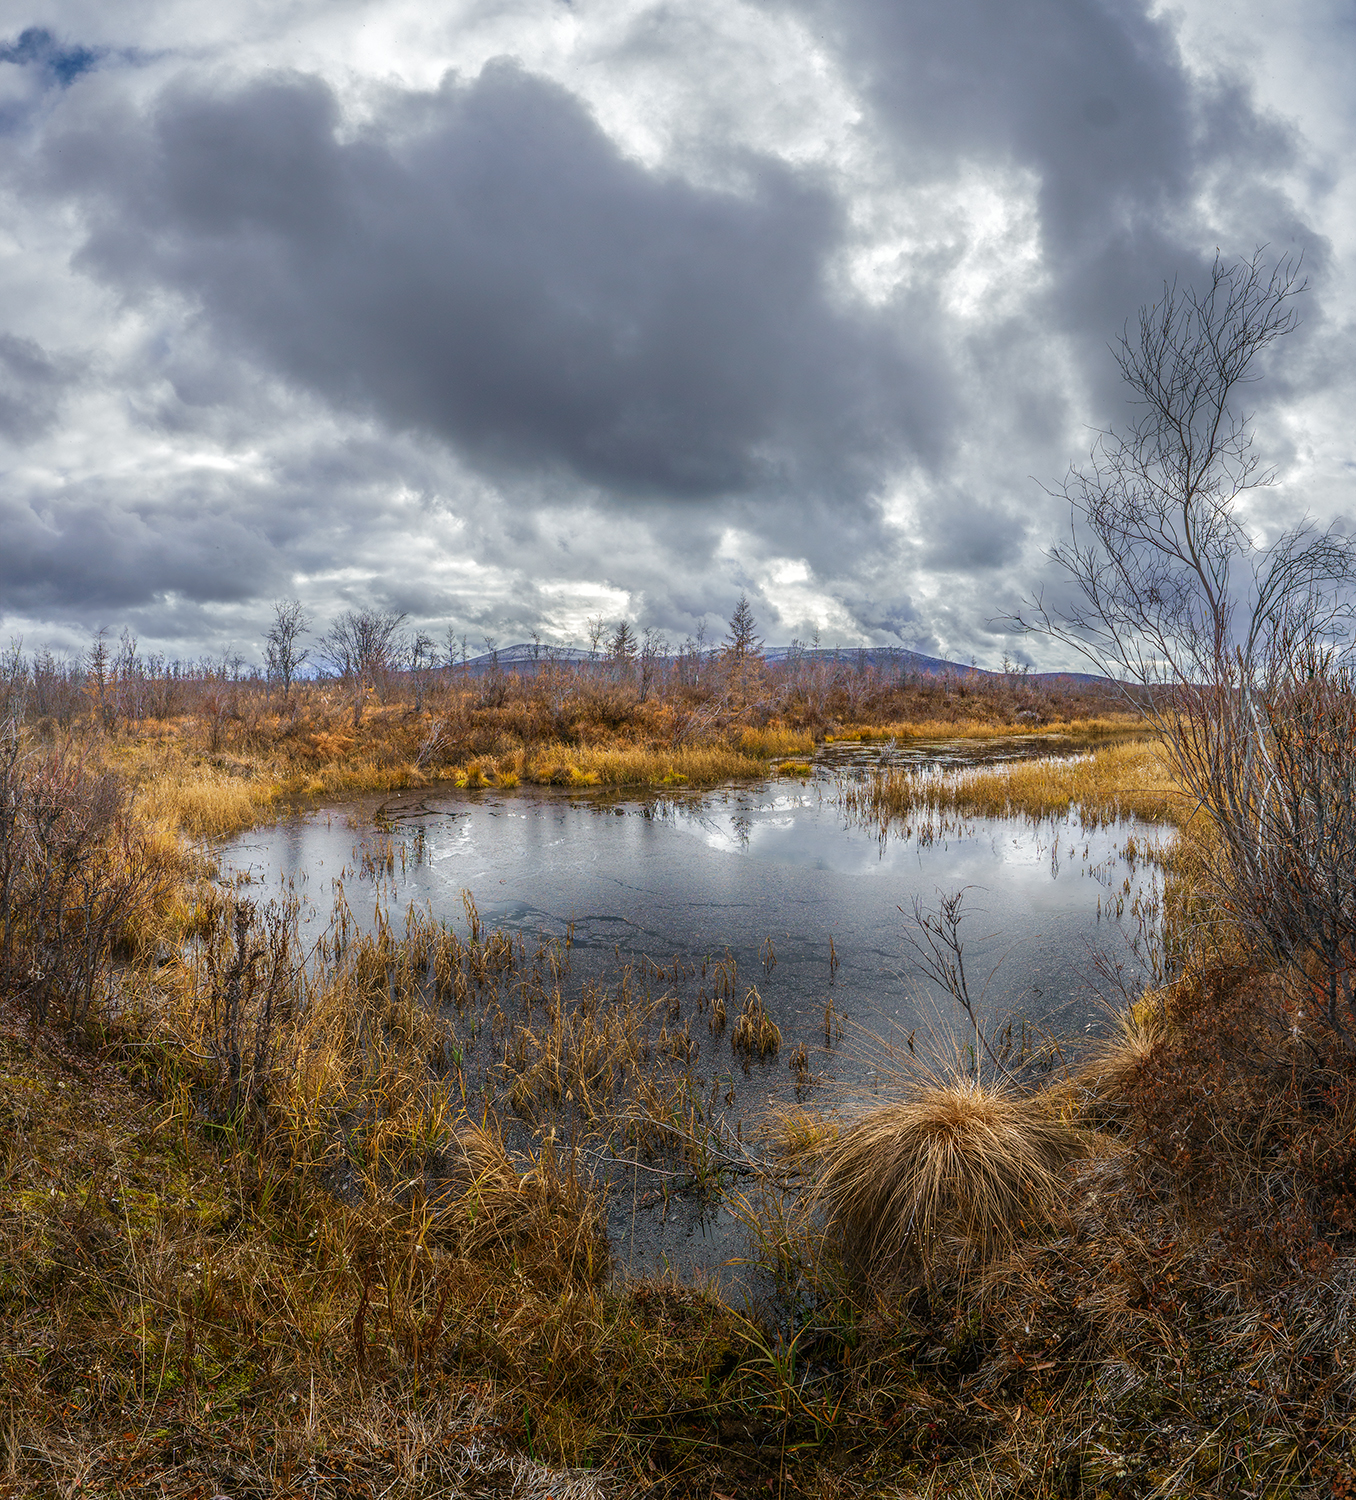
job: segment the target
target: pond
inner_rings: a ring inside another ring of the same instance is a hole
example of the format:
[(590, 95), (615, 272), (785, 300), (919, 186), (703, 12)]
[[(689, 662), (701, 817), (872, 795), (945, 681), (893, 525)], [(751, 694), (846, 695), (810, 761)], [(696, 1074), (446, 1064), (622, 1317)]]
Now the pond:
[[(678, 796), (555, 789), (409, 792), (311, 811), (232, 840), (221, 851), (226, 870), (265, 887), (283, 882), (307, 896), (320, 923), (339, 887), (360, 923), (415, 902), (465, 934), (464, 892), (471, 893), (483, 924), (536, 939), (568, 939), (575, 979), (632, 970), (668, 974), (669, 1018), (687, 1017), (700, 1087), (720, 1085), (734, 1129), (749, 1130), (770, 1106), (803, 1102), (822, 1108), (868, 1100), (888, 1081), (890, 1049), (932, 1045), (938, 1031), (964, 1038), (956, 1003), (924, 980), (909, 950), (915, 900), (934, 911), (943, 895), (965, 887), (965, 963), (992, 1035), (1051, 1034), (1065, 1046), (1105, 1024), (1106, 970), (1120, 970), (1128, 989), (1143, 983), (1157, 937), (1162, 869), (1143, 853), (1167, 846), (1168, 830), (1127, 821), (1114, 828), (1084, 827), (1077, 817), (1037, 823), (1024, 819), (916, 820), (907, 838), (856, 825), (841, 810), (842, 787), (883, 763), (905, 762), (939, 774), (1050, 749), (1028, 740), (970, 744), (825, 746), (807, 780), (775, 775), (766, 782)], [(698, 1204), (669, 1201), (638, 1223), (635, 1194), (615, 1195), (614, 1253), (634, 1267), (715, 1267), (737, 1250), (729, 1223), (709, 1223)], [(743, 1070), (726, 1032), (698, 1020), (704, 980), (718, 964), (739, 980), (730, 986), (735, 1008), (753, 985), (782, 1037), (778, 1054)], [(804, 1064), (797, 1074), (790, 1061), (802, 1043)]]

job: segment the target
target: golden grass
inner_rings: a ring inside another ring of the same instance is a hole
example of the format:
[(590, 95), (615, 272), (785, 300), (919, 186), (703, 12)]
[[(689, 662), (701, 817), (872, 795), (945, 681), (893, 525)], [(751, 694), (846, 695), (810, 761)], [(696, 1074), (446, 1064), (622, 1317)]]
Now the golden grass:
[(811, 733), (783, 726), (771, 725), (764, 727), (746, 727), (736, 737), (737, 748), (745, 755), (761, 761), (784, 756), (801, 756), (811, 754), (814, 748), (814, 738)]
[(914, 1078), (902, 1100), (867, 1111), (833, 1137), (824, 1155), (816, 1190), (851, 1261), (875, 1285), (892, 1285), (915, 1276), (932, 1285), (955, 1277), (963, 1280), (1009, 1250), (1019, 1232), (1048, 1221), (1062, 1193), (1060, 1168), (1080, 1151), (1078, 1133), (1039, 1095), (1024, 1095), (1005, 1085), (982, 1085), (958, 1069)]
[(1101, 1103), (1112, 1103), (1129, 1095), (1142, 1069), (1157, 1047), (1165, 1041), (1167, 1032), (1162, 1001), (1149, 992), (1128, 1007), (1114, 1011), (1112, 1034), (1098, 1041), (1076, 1071), (1072, 1082)]
[(374, 791), (403, 789), (457, 778), (455, 769), (443, 767), (424, 769), (401, 764), (381, 766), (365, 760), (339, 761), (301, 770), (265, 758), (251, 759), (222, 754), (211, 756), (184, 750), (174, 743), (150, 742), (94, 747), (94, 761), (108, 765), (135, 786), (134, 811), (146, 824), (169, 836), (185, 834), (192, 838), (219, 838), (244, 830), (293, 802), (321, 797), (355, 796)]
[(641, 746), (581, 746), (556, 743), (545, 745), (522, 755), (521, 779), (529, 783), (570, 786), (653, 786), (674, 785), (709, 786), (728, 780), (763, 775), (767, 769), (764, 759), (741, 748), (718, 745), (685, 745), (670, 749), (657, 749)]
[(280, 790), (276, 782), (253, 774), (242, 775), (203, 763), (195, 764), (177, 760), (162, 767), (139, 784), (134, 803), (135, 811), (151, 825), (200, 837), (224, 836), (248, 827), (277, 800)]
[(1066, 742), (1095, 743), (1121, 737), (1143, 738), (1146, 732), (1142, 720), (1133, 715), (1100, 715), (1073, 719), (1058, 718), (1042, 722), (1037, 719), (1010, 721), (975, 718), (925, 718), (893, 722), (853, 722), (826, 736), (828, 742), (869, 742), (888, 739), (919, 740), (992, 739), (1045, 737)]
[[(383, 1205), (337, 1198), (298, 1174), (258, 1139), (221, 1132), (213, 1144), (186, 1116), (51, 1036), (35, 1050), (22, 1022), (0, 1010), (0, 1321), (5, 1377), (0, 1413), (0, 1493), (204, 1496), (213, 1495), (491, 1494), (601, 1496), (611, 1490), (563, 1464), (596, 1466), (616, 1449), (623, 1421), (646, 1405), (653, 1385), (698, 1393), (729, 1345), (722, 1310), (676, 1288), (636, 1296), (579, 1279), (551, 1280), (525, 1252), (564, 1181), (550, 1163), (513, 1161), (492, 1132), (463, 1122), (447, 1205), (415, 1195)], [(149, 1067), (156, 1054), (132, 1050), (132, 1066)]]
[(922, 811), (993, 817), (1024, 815), (1035, 819), (1067, 817), (1076, 806), (1085, 825), (1110, 825), (1128, 816), (1180, 825), (1193, 810), (1173, 778), (1163, 747), (1158, 741), (1139, 739), (1113, 744), (1078, 757), (1029, 760), (941, 775), (921, 774), (902, 767), (875, 772), (866, 784), (845, 788), (845, 805), (858, 816), (883, 823)]

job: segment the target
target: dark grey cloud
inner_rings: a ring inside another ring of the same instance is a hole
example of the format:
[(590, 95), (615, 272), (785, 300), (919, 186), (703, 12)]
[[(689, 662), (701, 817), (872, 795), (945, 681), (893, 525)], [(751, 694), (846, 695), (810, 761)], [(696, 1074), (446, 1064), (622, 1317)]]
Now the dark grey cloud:
[[(29, 30), (9, 63), (51, 95), (4, 172), (27, 212), (74, 216), (79, 243), (73, 265), (146, 328), (104, 367), (134, 435), (226, 455), (218, 470), (169, 466), (141, 496), (142, 472), (13, 490), (0, 505), (0, 604), (38, 614), (80, 604), (180, 622), (239, 607), (313, 577), (317, 611), (372, 596), (419, 614), (522, 632), (576, 585), (629, 593), (644, 620), (680, 633), (749, 588), (763, 617), (802, 608), (787, 560), (809, 568), (803, 586), (868, 637), (980, 650), (995, 600), (1032, 572), (1062, 519), (1035, 482), (1057, 477), (1081, 424), (1120, 420), (1125, 410), (1105, 343), (1168, 276), (1193, 280), (1214, 250), (1302, 246), (1321, 286), (1327, 248), (1286, 195), (1298, 145), (1236, 82), (1188, 69), (1169, 22), (1139, 0), (789, 0), (766, 11), (804, 19), (862, 111), (844, 146), (802, 166), (739, 145), (739, 120), (778, 68), (705, 108), (673, 157), (689, 175), (634, 160), (569, 90), (504, 58), (430, 91), (367, 84), (360, 115), (321, 77), (240, 65), (229, 76), (192, 61), (127, 84), (113, 55)], [(54, 355), (15, 339), (0, 345), (0, 430), (25, 443), (60, 421), (72, 374)], [(1030, 195), (1034, 244), (985, 249), (997, 290), (962, 308), (956, 279), (983, 232), (957, 204), (976, 177), (997, 194)], [(659, 5), (604, 59), (622, 85), (644, 20), (648, 66), (665, 67), (695, 101), (703, 89), (699, 36)], [(881, 224), (905, 223), (895, 288), (858, 297), (844, 268)], [(391, 537), (415, 517), (445, 553), (401, 563)], [(460, 552), (495, 578), (476, 594), (441, 565)], [(1311, 357), (1291, 399), (1324, 365)], [(948, 219), (931, 235), (925, 203)]]
[[(1050, 290), (1032, 313), (1047, 330), (1074, 336), (1105, 399), (1114, 376), (1101, 354), (1124, 320), (1176, 275), (1187, 281), (1207, 269), (1216, 243), (1245, 254), (1267, 240), (1283, 251), (1302, 241), (1317, 273), (1326, 245), (1269, 177), (1294, 163), (1294, 132), (1256, 109), (1247, 86), (1234, 76), (1195, 77), (1179, 50), (1169, 11), (1151, 15), (1141, 0), (954, 0), (942, 6), (923, 0), (805, 0), (795, 8), (811, 17), (870, 101), (871, 123), (903, 178), (944, 175), (965, 161), (1025, 169), (1036, 177), (1040, 246)], [(1216, 199), (1214, 223), (1204, 216), (1200, 196), (1208, 188)]]
[(70, 383), (79, 377), (80, 362), (68, 356), (55, 357), (33, 340), (0, 331), (0, 437), (22, 444), (48, 431), (56, 420), (62, 396)]
[(279, 574), (264, 537), (234, 488), (201, 481), (182, 485), (169, 505), (140, 504), (118, 484), (97, 481), (78, 485), (57, 500), (22, 498), (11, 493), (1, 499), (0, 598), (7, 610), (31, 615), (62, 614), (73, 604), (105, 614), (134, 607), (165, 594), (182, 593), (203, 603), (249, 599)]
[(700, 496), (798, 486), (857, 494), (899, 446), (939, 451), (950, 407), (924, 318), (908, 340), (892, 325), (832, 303), (824, 263), (842, 238), (841, 207), (829, 192), (769, 159), (746, 161), (746, 193), (706, 190), (629, 161), (567, 91), (499, 61), (468, 85), (449, 81), (434, 95), (395, 98), (378, 123), (346, 136), (334, 94), (319, 80), (279, 75), (227, 90), (172, 89), (148, 116), (100, 112), (48, 142), (47, 182), (77, 196), (89, 217), (81, 268), (128, 291), (175, 289), (198, 303), (220, 337), (333, 401), (438, 435), (496, 469), (563, 466), (583, 481), (623, 495)]

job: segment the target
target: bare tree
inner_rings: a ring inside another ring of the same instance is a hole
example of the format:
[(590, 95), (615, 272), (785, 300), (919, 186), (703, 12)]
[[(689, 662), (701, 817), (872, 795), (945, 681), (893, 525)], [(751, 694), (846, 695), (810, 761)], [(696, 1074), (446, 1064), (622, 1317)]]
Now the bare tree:
[(432, 684), (437, 662), (437, 647), (433, 637), (421, 630), (415, 633), (408, 646), (408, 663), (414, 690), (416, 712), (422, 712), (425, 698)]
[[(1247, 680), (1281, 635), (1321, 633), (1339, 623), (1352, 570), (1350, 541), (1332, 530), (1317, 535), (1307, 522), (1286, 530), (1267, 546), (1257, 544), (1236, 511), (1243, 496), (1276, 480), (1255, 451), (1250, 414), (1238, 406), (1243, 387), (1257, 380), (1256, 359), (1297, 325), (1294, 299), (1304, 290), (1296, 262), (1286, 258), (1268, 275), (1260, 253), (1230, 266), (1217, 255), (1205, 293), (1168, 286), (1158, 304), (1141, 309), (1135, 338), (1126, 328), (1114, 352), (1138, 415), (1126, 432), (1100, 431), (1087, 465), (1072, 468), (1058, 492), (1070, 505), (1070, 536), (1049, 552), (1074, 585), (1073, 602), (1062, 610), (1048, 609), (1039, 595), (1016, 621), (1019, 628), (1040, 630), (1071, 646), (1114, 682), (1150, 689)], [(1165, 703), (1166, 698), (1135, 694), (1135, 705)]]
[[(1230, 265), (1217, 256), (1204, 292), (1172, 286), (1121, 335), (1115, 354), (1138, 414), (1127, 430), (1100, 432), (1087, 466), (1072, 469), (1059, 491), (1070, 505), (1070, 536), (1049, 554), (1073, 584), (1073, 603), (1058, 611), (1037, 597), (1017, 625), (1049, 634), (1087, 657), (1160, 732), (1178, 778), (1193, 802), (1208, 813), (1220, 834), (1226, 855), (1214, 873), (1218, 892), (1267, 953), (1281, 960), (1308, 953), (1328, 965), (1327, 1022), (1344, 1035), (1338, 998), (1356, 961), (1356, 890), (1335, 873), (1356, 857), (1356, 807), (1332, 805), (1342, 782), (1336, 729), (1349, 688), (1333, 649), (1348, 627), (1355, 557), (1350, 537), (1302, 523), (1259, 545), (1238, 513), (1241, 500), (1276, 479), (1255, 450), (1250, 414), (1239, 405), (1244, 388), (1258, 378), (1258, 358), (1296, 326), (1295, 300), (1303, 289), (1297, 262), (1286, 258), (1268, 273), (1260, 253)], [(1347, 916), (1330, 905), (1320, 925), (1333, 932), (1351, 917), (1351, 936), (1334, 943), (1316, 936), (1315, 924), (1324, 879)], [(1332, 868), (1315, 884), (1315, 862)], [(1325, 804), (1329, 812), (1316, 822), (1311, 810)]]
[(266, 634), (266, 670), (269, 683), (279, 682), (282, 687), (284, 706), (288, 700), (291, 685), (297, 673), (309, 658), (309, 650), (300, 646), (300, 639), (309, 632), (312, 623), (299, 600), (283, 598), (273, 601), (274, 619)]
[(321, 658), (335, 673), (349, 683), (354, 694), (353, 719), (355, 728), (360, 724), (364, 698), (368, 690), (380, 690), (391, 671), (397, 667), (403, 650), (398, 631), (406, 618), (405, 612), (367, 608), (346, 611), (319, 640), (318, 647)]
[(669, 654), (669, 643), (663, 632), (655, 627), (646, 627), (640, 646), (641, 677), (640, 688), (640, 697), (642, 701), (646, 699), (653, 684), (654, 677), (660, 662)]
[(965, 887), (940, 897), (936, 913), (925, 908), (920, 897), (914, 896), (913, 917), (917, 936), (905, 933), (905, 942), (922, 972), (934, 983), (947, 991), (966, 1014), (973, 1033), (972, 1055), (977, 1079), (982, 1081), (983, 1054), (987, 1054), (995, 1068), (1010, 1083), (1015, 1081), (1001, 1056), (995, 1053), (981, 1024), (977, 1006), (983, 1006), (998, 964), (991, 969), (977, 1001), (971, 996), (964, 961), (964, 943), (959, 929), (965, 914), (963, 907), (969, 888)]

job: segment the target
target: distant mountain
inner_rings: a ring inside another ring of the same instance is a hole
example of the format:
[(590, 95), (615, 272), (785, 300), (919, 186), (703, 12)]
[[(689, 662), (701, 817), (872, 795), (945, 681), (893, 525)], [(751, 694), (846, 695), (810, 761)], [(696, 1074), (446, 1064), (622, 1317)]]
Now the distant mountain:
[[(783, 663), (798, 656), (802, 661), (879, 668), (909, 675), (1002, 678), (1005, 673), (938, 658), (900, 647), (824, 648), (777, 646), (763, 649), (764, 659), (771, 663)], [(583, 648), (540, 645), (525, 642), (468, 658), (464, 668), (473, 675), (481, 675), (497, 664), (501, 670), (531, 673), (550, 662), (578, 664), (605, 660)], [(1076, 672), (1028, 673), (1024, 680), (1047, 687), (1063, 684), (1083, 686), (1110, 685), (1108, 680), (1095, 674)], [(677, 660), (676, 655), (660, 658), (667, 664)]]

